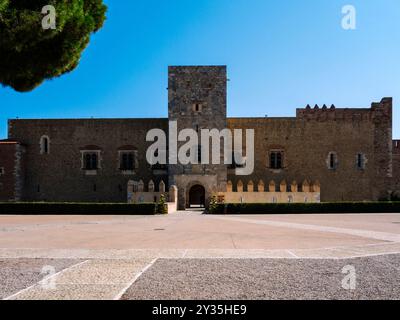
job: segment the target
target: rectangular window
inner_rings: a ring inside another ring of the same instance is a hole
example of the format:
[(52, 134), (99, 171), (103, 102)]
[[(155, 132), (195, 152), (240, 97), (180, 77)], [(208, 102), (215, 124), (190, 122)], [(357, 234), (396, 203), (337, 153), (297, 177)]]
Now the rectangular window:
[(203, 109), (203, 106), (205, 106), (201, 103), (194, 103), (192, 109), (195, 113), (201, 113)]
[(120, 158), (120, 170), (127, 171), (133, 171), (135, 168), (135, 161), (134, 154), (131, 152), (127, 152), (125, 153), (121, 153)]
[(84, 165), (83, 169), (88, 171), (97, 170), (99, 166), (98, 165), (98, 153), (96, 152), (86, 152), (88, 153), (84, 153)]
[(283, 168), (283, 153), (279, 151), (274, 151), (270, 153), (270, 168), (278, 170)]

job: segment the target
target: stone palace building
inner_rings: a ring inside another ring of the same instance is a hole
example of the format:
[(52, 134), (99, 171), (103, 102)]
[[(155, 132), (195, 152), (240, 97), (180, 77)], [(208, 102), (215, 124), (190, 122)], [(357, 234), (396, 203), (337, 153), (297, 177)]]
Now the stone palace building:
[[(308, 106), (297, 110), (296, 117), (274, 118), (227, 118), (227, 70), (225, 66), (169, 67), (168, 107), (169, 117), (157, 119), (100, 119), (8, 120), (8, 139), (0, 141), (0, 201), (105, 202), (126, 202), (128, 197), (133, 201), (151, 201), (173, 186), (177, 187), (179, 208), (206, 204), (213, 194), (228, 202), (273, 202), (358, 201), (388, 199), (400, 189), (400, 141), (392, 141), (392, 98), (384, 98), (367, 108), (337, 108), (333, 106)], [(202, 165), (162, 164), (150, 165), (146, 159), (146, 151), (153, 142), (146, 142), (146, 136), (150, 129), (159, 128), (168, 133), (169, 121), (176, 121), (178, 130), (191, 128), (197, 131), (204, 128), (229, 129), (254, 129), (255, 135), (254, 171), (248, 176), (235, 175), (235, 165), (216, 164)]]

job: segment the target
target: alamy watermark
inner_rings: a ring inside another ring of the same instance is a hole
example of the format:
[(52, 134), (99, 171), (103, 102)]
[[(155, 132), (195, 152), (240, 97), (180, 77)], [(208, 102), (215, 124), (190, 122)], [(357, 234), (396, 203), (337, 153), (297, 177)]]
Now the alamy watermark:
[(343, 266), (342, 273), (347, 275), (342, 279), (342, 288), (349, 291), (352, 290), (356, 290), (357, 281), (356, 269), (355, 267), (351, 265), (348, 265), (344, 267)]
[[(236, 175), (244, 176), (252, 174), (254, 170), (254, 140), (255, 138), (254, 129), (246, 129), (245, 156), (243, 153), (243, 129), (231, 129), (200, 129), (200, 137), (198, 131), (188, 128), (178, 131), (178, 123), (172, 120), (169, 124), (169, 136), (161, 129), (153, 129), (148, 132), (146, 138), (146, 142), (155, 142), (147, 149), (146, 158), (149, 164), (154, 165), (175, 165), (179, 164), (184, 165), (231, 165), (235, 164)], [(182, 145), (178, 148), (179, 142)]]
[(56, 288), (56, 280), (54, 276), (56, 274), (56, 270), (54, 266), (47, 265), (43, 267), (41, 271), (41, 274), (45, 275), (45, 278), (42, 279), (39, 284), (40, 284), (40, 287), (45, 290), (55, 290)]
[(342, 7), (342, 12), (343, 16), (342, 18), (341, 25), (344, 30), (356, 30), (357, 26), (357, 15), (355, 6), (351, 5), (346, 5)]
[(42, 27), (44, 30), (48, 30), (50, 29), (55, 30), (56, 28), (56, 10), (54, 6), (50, 5), (47, 5), (43, 7), (41, 12), (44, 16), (45, 15), (42, 20)]

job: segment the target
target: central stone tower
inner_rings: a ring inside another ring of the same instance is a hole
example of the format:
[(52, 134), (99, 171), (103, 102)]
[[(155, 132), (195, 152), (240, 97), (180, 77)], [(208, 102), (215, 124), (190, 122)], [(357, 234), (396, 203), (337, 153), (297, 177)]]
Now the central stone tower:
[[(200, 153), (202, 147), (200, 141), (200, 133), (202, 129), (215, 129), (222, 130), (227, 128), (227, 66), (175, 66), (169, 68), (168, 83), (168, 100), (169, 122), (176, 122), (178, 133), (185, 129), (193, 129), (199, 134), (198, 152)], [(208, 204), (213, 193), (226, 190), (227, 174), (227, 167), (222, 163), (217, 165), (209, 164), (195, 164), (183, 165), (179, 163), (169, 165), (169, 185), (176, 185), (178, 189), (178, 206), (180, 210), (187, 208), (192, 204)], [(178, 151), (181, 146), (186, 142), (178, 142)]]

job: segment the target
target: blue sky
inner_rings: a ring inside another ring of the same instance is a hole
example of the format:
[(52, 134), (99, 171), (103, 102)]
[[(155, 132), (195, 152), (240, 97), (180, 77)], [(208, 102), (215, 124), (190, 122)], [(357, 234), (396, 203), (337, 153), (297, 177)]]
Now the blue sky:
[[(72, 73), (45, 83), (33, 92), (20, 94), (0, 86), (0, 137), (6, 137), (7, 118), (13, 118), (150, 117), (167, 117), (167, 65), (228, 65), (229, 78), (228, 105), (228, 116), (294, 116), (296, 107), (303, 107), (307, 104), (334, 104), (338, 107), (369, 107), (372, 101), (378, 101), (385, 96), (392, 96), (394, 100), (394, 138), (400, 138), (400, 0), (277, 0), (273, 1), (261, 0), (107, 0), (108, 9), (108, 19), (103, 29), (92, 38), (78, 68)], [(345, 4), (353, 4), (357, 11), (357, 29), (348, 31), (341, 28), (342, 8)]]

